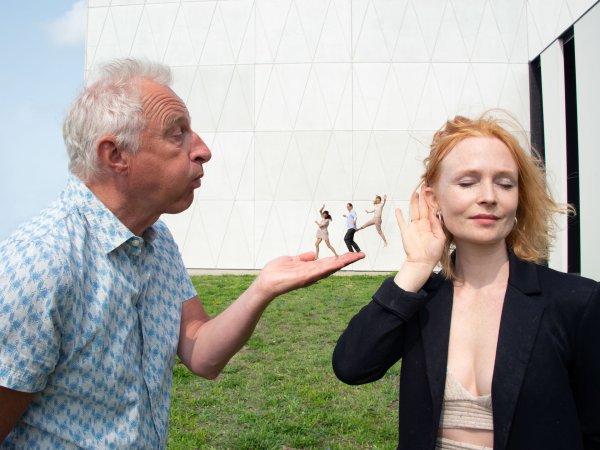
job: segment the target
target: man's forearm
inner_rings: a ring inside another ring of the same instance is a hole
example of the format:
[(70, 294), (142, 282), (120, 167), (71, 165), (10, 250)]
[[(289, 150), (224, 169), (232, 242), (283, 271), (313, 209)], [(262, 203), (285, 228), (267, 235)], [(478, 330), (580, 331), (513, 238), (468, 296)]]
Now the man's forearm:
[(14, 427), (32, 400), (35, 393), (21, 392), (10, 389), (0, 386), (0, 443), (3, 442), (6, 437)]
[[(216, 378), (221, 372), (228, 362), (247, 341), (252, 334), (262, 314), (271, 300), (258, 293), (252, 284), (243, 294), (221, 313), (214, 317), (204, 321), (198, 320), (192, 320), (182, 332), (186, 334), (180, 337), (180, 343), (179, 356), (189, 369), (197, 375), (210, 379)], [(187, 303), (183, 305), (185, 317), (185, 308), (191, 313), (196, 305), (189, 305)]]
[(287, 292), (310, 285), (347, 265), (364, 257), (364, 253), (348, 253), (340, 256), (316, 260), (313, 251), (295, 256), (282, 256), (268, 263), (248, 289), (224, 311), (212, 319), (205, 312), (200, 301), (196, 298), (186, 301), (183, 305), (178, 354), (182, 360), (191, 371), (206, 378), (215, 378), (222, 370), (233, 355), (247, 342), (263, 312), (273, 299)]

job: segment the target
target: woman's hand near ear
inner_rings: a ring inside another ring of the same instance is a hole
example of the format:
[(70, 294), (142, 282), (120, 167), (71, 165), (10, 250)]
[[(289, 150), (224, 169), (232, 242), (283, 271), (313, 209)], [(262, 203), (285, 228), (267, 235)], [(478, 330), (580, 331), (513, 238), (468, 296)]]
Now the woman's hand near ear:
[(410, 202), (410, 222), (406, 222), (400, 209), (396, 209), (396, 216), (401, 235), (404, 250), (406, 254), (406, 259), (394, 280), (398, 286), (407, 291), (416, 292), (424, 285), (434, 268), (440, 260), (444, 250), (446, 239), (441, 221), (437, 216), (433, 206), (428, 205), (425, 199), (425, 187), (421, 186), (419, 190), (413, 192)]

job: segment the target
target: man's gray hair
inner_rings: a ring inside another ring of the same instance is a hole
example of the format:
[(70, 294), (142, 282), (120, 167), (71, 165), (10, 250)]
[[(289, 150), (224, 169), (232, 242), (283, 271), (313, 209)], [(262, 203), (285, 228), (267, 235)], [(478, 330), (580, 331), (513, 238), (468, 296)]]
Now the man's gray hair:
[(92, 84), (88, 85), (70, 107), (63, 126), (63, 136), (69, 159), (69, 170), (84, 181), (99, 173), (96, 145), (102, 136), (115, 136), (116, 144), (132, 154), (138, 151), (140, 144), (140, 135), (144, 126), (142, 102), (139, 89), (140, 81), (144, 79), (168, 86), (172, 83), (172, 74), (167, 66), (149, 61), (132, 59), (119, 59), (108, 63), (100, 68), (98, 77)]

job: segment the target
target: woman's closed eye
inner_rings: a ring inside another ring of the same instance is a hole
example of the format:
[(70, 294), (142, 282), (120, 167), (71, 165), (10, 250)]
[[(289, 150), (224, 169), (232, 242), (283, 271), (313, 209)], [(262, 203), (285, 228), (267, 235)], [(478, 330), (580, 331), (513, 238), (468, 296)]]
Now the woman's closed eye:
[(476, 185), (476, 180), (474, 179), (468, 178), (470, 179), (464, 179), (458, 180), (457, 184), (461, 187), (466, 188), (473, 186), (475, 183)]
[(503, 188), (507, 190), (509, 190), (515, 187), (515, 185), (511, 183), (499, 183), (499, 185)]
[(510, 179), (504, 179), (504, 178), (496, 181), (498, 185), (507, 190), (509, 190), (517, 186), (517, 183)]

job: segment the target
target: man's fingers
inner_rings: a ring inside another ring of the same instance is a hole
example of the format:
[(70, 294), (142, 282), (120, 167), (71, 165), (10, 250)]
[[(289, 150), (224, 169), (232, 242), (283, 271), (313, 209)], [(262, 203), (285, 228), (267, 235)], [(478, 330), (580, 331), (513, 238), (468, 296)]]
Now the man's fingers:
[(316, 253), (311, 251), (312, 252), (306, 252), (298, 255), (297, 257), (302, 261), (306, 262), (315, 260), (316, 256)]
[(335, 257), (333, 256), (319, 259), (316, 263), (323, 265), (330, 265), (337, 270), (361, 259), (365, 257), (365, 252), (348, 252)]
[[(332, 262), (341, 264), (341, 267), (347, 265), (364, 258), (366, 255), (362, 252), (348, 252), (337, 257), (333, 257), (322, 258), (318, 260), (319, 263), (326, 262)], [(307, 262), (314, 261), (316, 256), (315, 252), (306, 252), (298, 255), (294, 258), (303, 262)]]
[(365, 253), (361, 251), (362, 252), (348, 252), (339, 256), (338, 258), (334, 258), (334, 262), (336, 260), (343, 262), (343, 266), (350, 264), (359, 260), (365, 258)]
[(354, 262), (364, 258), (366, 253), (360, 252), (348, 252), (337, 257), (329, 257), (317, 260), (316, 272), (312, 275), (317, 275), (317, 278), (323, 278), (332, 274)]
[[(365, 253), (361, 252), (348, 252), (337, 257), (332, 257), (322, 258), (316, 261), (316, 267), (321, 267), (321, 269), (328, 265), (328, 270), (336, 271), (344, 267), (365, 257)], [(316, 256), (315, 252), (306, 252), (296, 256), (294, 259), (304, 262), (310, 262), (315, 261)]]

